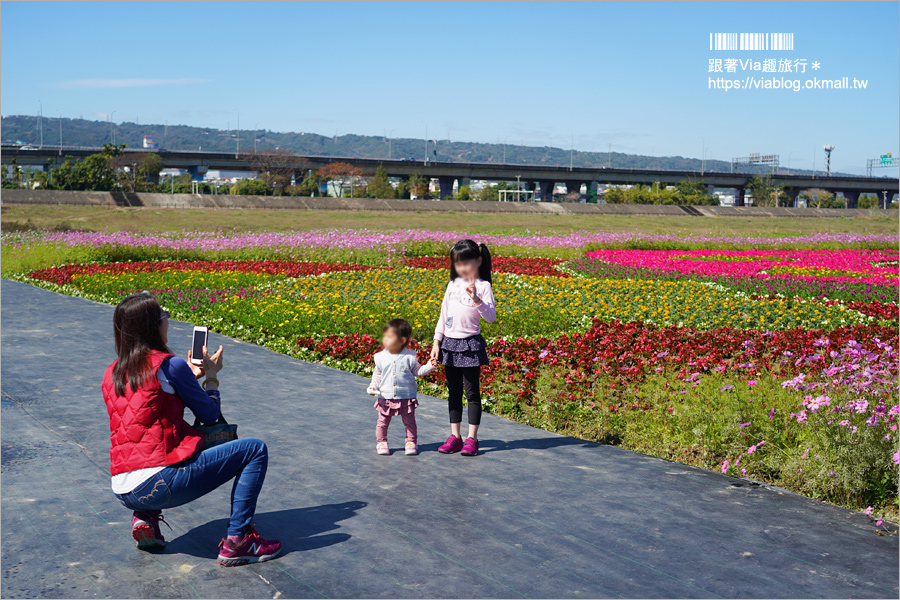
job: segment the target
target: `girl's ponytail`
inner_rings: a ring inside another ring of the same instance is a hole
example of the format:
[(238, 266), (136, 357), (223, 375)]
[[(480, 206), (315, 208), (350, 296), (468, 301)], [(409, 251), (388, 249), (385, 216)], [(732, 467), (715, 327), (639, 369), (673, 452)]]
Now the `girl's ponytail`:
[(487, 246), (483, 242), (480, 245), (480, 254), (482, 261), (479, 270), (479, 275), (482, 280), (492, 283), (491, 274), (491, 255)]

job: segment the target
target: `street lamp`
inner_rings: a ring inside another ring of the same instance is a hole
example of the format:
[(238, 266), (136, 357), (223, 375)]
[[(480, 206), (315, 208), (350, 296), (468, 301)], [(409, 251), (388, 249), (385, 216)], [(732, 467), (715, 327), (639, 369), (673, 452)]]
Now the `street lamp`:
[(503, 147), (503, 164), (506, 164), (506, 149), (507, 141), (509, 136), (508, 136), (504, 138)]
[(426, 121), (418, 121), (425, 124), (425, 131), (424, 146), (425, 150), (424, 163), (427, 167), (428, 157), (428, 126)]
[(790, 151), (788, 157), (788, 169), (792, 168), (791, 167), (791, 160), (792, 154), (796, 151)]
[(237, 113), (237, 124), (236, 147), (236, 151), (235, 158), (239, 158), (240, 144), (240, 112), (235, 109), (231, 109)]
[(254, 124), (254, 153), (258, 152), (257, 151), (258, 131), (258, 122)]
[(115, 145), (115, 127), (114, 122), (112, 118), (114, 115), (116, 111), (112, 111), (108, 116), (108, 122), (110, 123), (111, 129), (111, 136), (113, 145)]
[(63, 139), (62, 134), (62, 125), (61, 112), (62, 111), (58, 110), (59, 133), (59, 155), (62, 156)]
[(42, 117), (42, 102), (43, 101), (39, 100), (39, 123), (40, 139), (40, 143), (39, 147), (43, 148), (43, 140)]
[(388, 159), (391, 160), (392, 156), (392, 136), (395, 130), (397, 129), (392, 129), (388, 134), (389, 151), (389, 155)]
[(570, 171), (574, 170), (573, 169), (574, 149), (574, 132), (572, 132), (571, 135), (571, 140), (570, 161)]
[(701, 169), (701, 175), (702, 177), (705, 171), (705, 139), (700, 136), (694, 136), (698, 139), (702, 139), (702, 146)]

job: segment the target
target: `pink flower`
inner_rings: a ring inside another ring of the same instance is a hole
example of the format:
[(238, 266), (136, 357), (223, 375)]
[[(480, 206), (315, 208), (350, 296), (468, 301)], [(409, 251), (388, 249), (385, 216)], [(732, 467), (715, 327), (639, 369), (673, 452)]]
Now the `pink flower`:
[(900, 451), (898, 451), (894, 453), (893, 458), (893, 462), (895, 462), (895, 464), (900, 464)]
[(883, 519), (878, 519), (876, 522), (876, 526), (881, 526), (883, 523)]
[(749, 380), (748, 382), (748, 386), (752, 387), (757, 385), (758, 382), (755, 380)]
[(743, 428), (748, 426), (752, 423), (751, 422), (747, 422), (739, 425), (739, 428)]
[(744, 468), (741, 469), (742, 476), (746, 477), (746, 469)]
[(871, 515), (873, 511), (873, 507), (872, 506), (868, 506), (865, 510), (864, 513), (866, 516), (870, 516)]
[(729, 466), (729, 461), (727, 460), (725, 460), (722, 465), (721, 470), (721, 471), (724, 475), (727, 471)]

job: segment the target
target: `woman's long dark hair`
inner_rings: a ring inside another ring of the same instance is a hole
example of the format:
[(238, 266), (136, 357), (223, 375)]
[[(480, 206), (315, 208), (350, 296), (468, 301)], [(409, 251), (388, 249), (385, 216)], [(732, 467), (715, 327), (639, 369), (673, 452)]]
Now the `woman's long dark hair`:
[(450, 280), (452, 281), (458, 277), (455, 265), (457, 261), (483, 259), (479, 268), (479, 276), (482, 280), (492, 283), (491, 276), (491, 256), (487, 246), (483, 243), (479, 245), (471, 239), (465, 239), (457, 242), (450, 251)]
[(127, 297), (116, 306), (113, 317), (115, 342), (118, 358), (112, 373), (115, 392), (118, 396), (125, 396), (127, 386), (136, 391), (144, 384), (147, 377), (154, 376), (150, 372), (148, 358), (151, 351), (169, 352), (160, 333), (160, 322), (164, 312), (157, 301), (148, 292)]

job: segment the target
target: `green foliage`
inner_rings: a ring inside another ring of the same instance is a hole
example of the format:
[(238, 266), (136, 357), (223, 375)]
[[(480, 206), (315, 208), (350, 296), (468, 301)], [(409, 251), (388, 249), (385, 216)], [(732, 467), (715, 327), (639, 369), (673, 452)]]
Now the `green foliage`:
[(373, 177), (366, 189), (366, 194), (371, 197), (378, 198), (393, 198), (395, 194), (395, 190), (391, 184), (388, 175), (380, 163)]
[(845, 207), (844, 200), (835, 198), (834, 194), (823, 189), (813, 188), (803, 192), (800, 197), (806, 199), (808, 207), (819, 208), (841, 208)]
[(115, 170), (110, 166), (109, 156), (104, 154), (95, 154), (89, 156), (73, 165), (71, 160), (67, 160), (58, 168), (53, 171), (54, 188), (66, 190), (109, 191), (117, 189), (117, 178)]
[(239, 195), (256, 195), (263, 196), (272, 194), (272, 189), (264, 182), (258, 179), (245, 179), (238, 182), (235, 186), (235, 193)]
[(420, 173), (413, 173), (409, 178), (407, 182), (409, 193), (416, 196), (419, 199), (423, 199), (427, 197), (429, 180)]
[(858, 208), (863, 209), (874, 209), (881, 208), (882, 203), (880, 198), (878, 196), (871, 194), (861, 194), (858, 200)]
[(515, 186), (504, 182), (499, 182), (499, 183), (487, 185), (481, 189), (473, 199), (480, 201), (499, 201), (499, 190), (515, 189)]
[(457, 192), (456, 198), (454, 199), (461, 201), (468, 201), (472, 199), (472, 194), (469, 186), (460, 186)]
[(709, 194), (703, 181), (697, 180), (682, 180), (671, 190), (657, 182), (650, 186), (637, 185), (627, 190), (613, 188), (608, 190), (605, 197), (607, 203), (611, 204), (676, 205), (717, 205), (718, 201), (715, 197)]
[(777, 186), (772, 184), (770, 174), (764, 177), (758, 176), (751, 177), (748, 181), (747, 186), (750, 189), (754, 206), (762, 206), (766, 207), (783, 206), (787, 206), (787, 197), (783, 193), (783, 186)]

